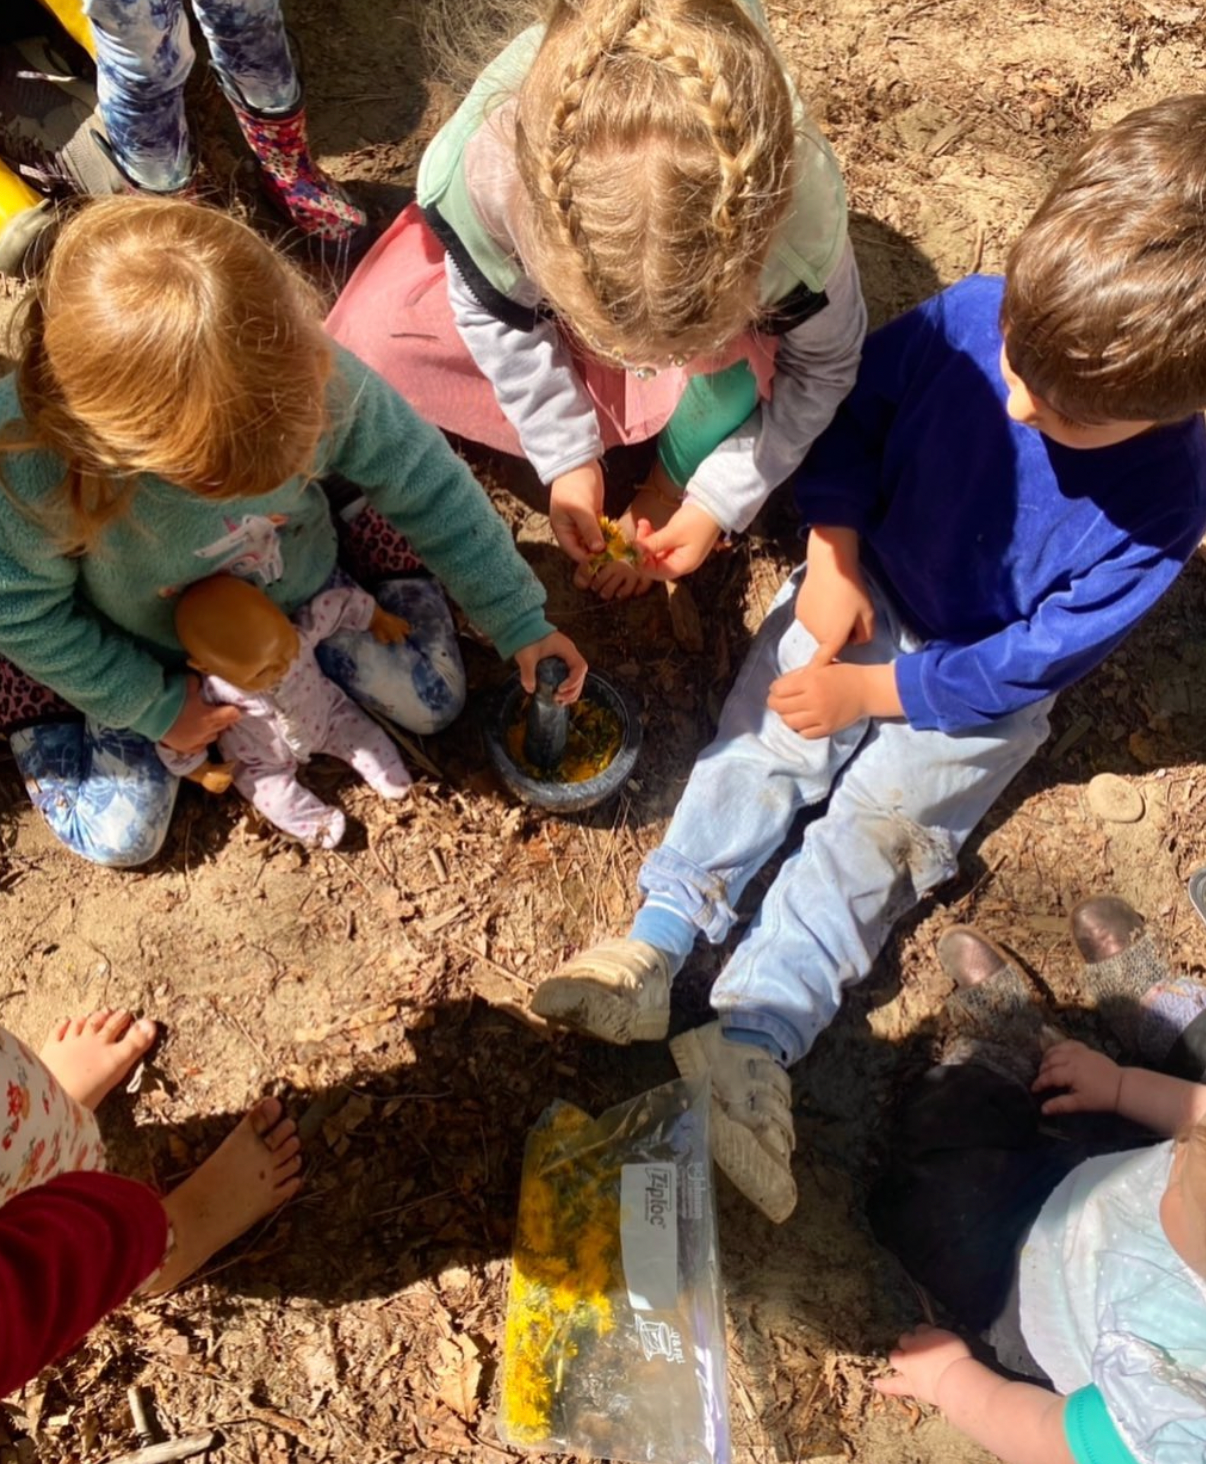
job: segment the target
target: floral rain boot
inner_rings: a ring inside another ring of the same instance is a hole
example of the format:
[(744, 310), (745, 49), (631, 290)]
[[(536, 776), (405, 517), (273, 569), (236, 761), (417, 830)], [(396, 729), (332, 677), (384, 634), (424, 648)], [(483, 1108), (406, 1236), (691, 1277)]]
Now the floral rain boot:
[(270, 201), (290, 219), (307, 241), (316, 244), (324, 254), (336, 254), (350, 260), (363, 253), (373, 239), (373, 231), (363, 210), (357, 207), (338, 184), (315, 164), (309, 147), (304, 98), (286, 115), (265, 114), (250, 107), (235, 93), (228, 77), (222, 83), (244, 136), (261, 167), (265, 190)]

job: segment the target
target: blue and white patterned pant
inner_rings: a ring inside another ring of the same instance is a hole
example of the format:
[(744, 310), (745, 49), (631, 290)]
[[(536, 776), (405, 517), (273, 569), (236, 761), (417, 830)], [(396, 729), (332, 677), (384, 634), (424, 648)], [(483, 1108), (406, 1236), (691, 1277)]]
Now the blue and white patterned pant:
[[(135, 183), (151, 191), (168, 192), (184, 187), (193, 172), (184, 106), (184, 85), (195, 57), (182, 0), (84, 0), (84, 9), (92, 25), (97, 45), (99, 106), (118, 164)], [(300, 82), (290, 54), (279, 0), (191, 0), (223, 85), (257, 112), (288, 114), (300, 100)]]
[[(156, 856), (166, 836), (176, 800), (178, 781), (164, 766), (152, 742), (138, 734), (75, 721), (33, 724), (10, 733), (13, 754), (30, 796), (58, 839), (74, 852), (97, 864), (132, 869)], [(411, 629), (405, 642), (382, 646), (368, 632), (339, 634), (320, 645), (316, 653), (325, 673), (353, 698), (407, 730), (424, 735), (446, 728), (463, 709), (467, 689), (451, 614), (438, 584), (428, 579), (392, 580), (378, 587), (374, 597), (386, 609), (406, 620)]]

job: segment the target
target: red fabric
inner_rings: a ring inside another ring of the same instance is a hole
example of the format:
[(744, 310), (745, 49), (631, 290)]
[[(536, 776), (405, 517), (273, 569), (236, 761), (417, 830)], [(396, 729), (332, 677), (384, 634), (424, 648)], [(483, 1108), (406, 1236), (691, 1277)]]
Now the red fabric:
[(130, 1296), (161, 1264), (168, 1239), (168, 1220), (159, 1197), (145, 1185), (103, 1172), (68, 1173), (18, 1195), (0, 1209), (0, 1397), (17, 1388), (80, 1341), (90, 1328)]

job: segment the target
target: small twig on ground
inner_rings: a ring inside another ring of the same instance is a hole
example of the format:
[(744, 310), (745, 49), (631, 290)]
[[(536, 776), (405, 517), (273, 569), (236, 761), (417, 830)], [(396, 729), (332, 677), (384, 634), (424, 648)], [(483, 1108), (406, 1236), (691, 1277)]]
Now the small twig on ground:
[(214, 1430), (146, 1446), (113, 1459), (109, 1464), (171, 1464), (211, 1450), (218, 1444), (219, 1436)]
[(369, 1214), (366, 1218), (370, 1219), (402, 1214), (426, 1204), (457, 1194), (459, 1191), (455, 1186), (433, 1194), (422, 1196), (398, 1206), (386, 1208)]
[(368, 707), (363, 705), (361, 709), (379, 723), (386, 732), (402, 749), (413, 763), (435, 778), (443, 780), (443, 771), (421, 749), (394, 724)]
[(481, 962), (503, 976), (530, 990), (537, 984), (533, 981), (522, 976), (497, 962), (474, 948), (454, 937), (446, 936), (446, 942), (473, 959)]
[(343, 865), (371, 898), (376, 898), (374, 891), (355, 869), (347, 858), (335, 850), (330, 850), (329, 855)]

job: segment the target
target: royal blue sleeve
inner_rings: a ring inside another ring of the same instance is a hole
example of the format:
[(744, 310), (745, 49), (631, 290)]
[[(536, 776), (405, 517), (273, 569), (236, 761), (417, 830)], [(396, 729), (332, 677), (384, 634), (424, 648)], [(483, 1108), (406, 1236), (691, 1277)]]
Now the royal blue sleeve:
[(898, 411), (912, 384), (924, 370), (928, 348), (941, 337), (943, 297), (935, 297), (881, 328), (867, 338), (855, 385), (836, 413), (833, 422), (814, 443), (795, 481), (795, 501), (803, 523), (810, 526), (845, 527), (864, 533), (880, 497), (885, 446)]
[(1100, 663), (1168, 589), (1202, 537), (1203, 521), (1199, 496), (1187, 507), (1180, 506), (1148, 521), (1140, 539), (1119, 534), (1114, 551), (1039, 604), (1031, 616), (969, 645), (935, 640), (895, 661), (897, 688), (908, 722), (920, 730), (962, 731), (981, 726), (1034, 703), (1080, 679)]

